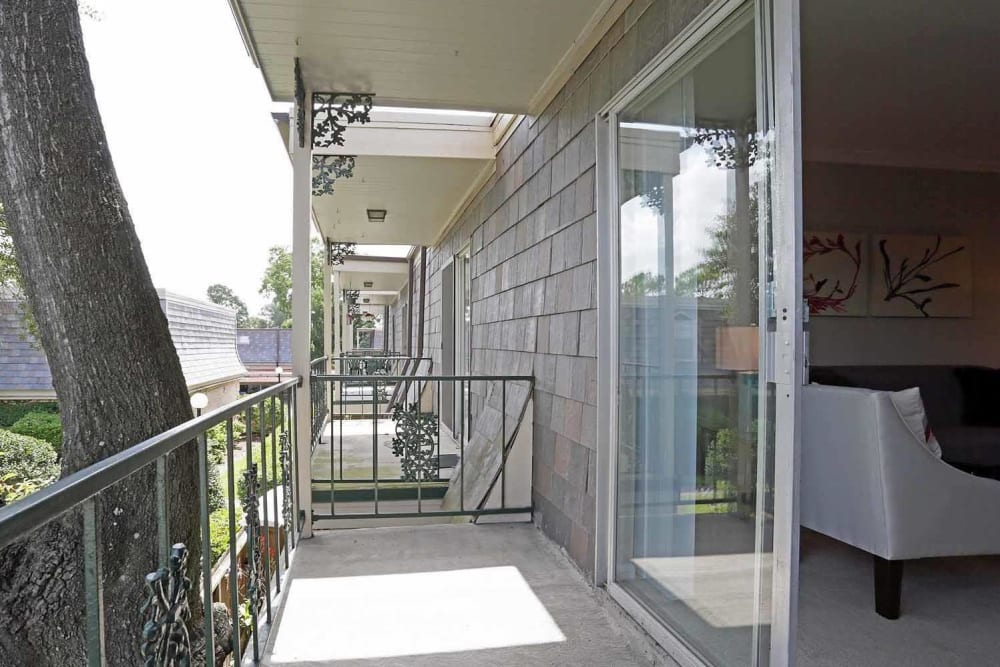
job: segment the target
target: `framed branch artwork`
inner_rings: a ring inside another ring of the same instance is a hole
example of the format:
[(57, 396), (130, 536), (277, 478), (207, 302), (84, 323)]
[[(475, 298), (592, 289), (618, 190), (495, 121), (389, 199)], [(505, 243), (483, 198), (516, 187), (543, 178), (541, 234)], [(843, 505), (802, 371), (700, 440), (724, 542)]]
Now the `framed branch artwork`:
[(898, 235), (885, 234), (872, 236), (871, 315), (882, 317), (971, 317), (973, 312), (971, 251), (967, 238), (959, 236), (925, 235)]
[(810, 316), (865, 316), (868, 312), (869, 289), (868, 246), (865, 235), (860, 233), (811, 231), (805, 231), (803, 245), (803, 274), (804, 278), (803, 293), (809, 307)]

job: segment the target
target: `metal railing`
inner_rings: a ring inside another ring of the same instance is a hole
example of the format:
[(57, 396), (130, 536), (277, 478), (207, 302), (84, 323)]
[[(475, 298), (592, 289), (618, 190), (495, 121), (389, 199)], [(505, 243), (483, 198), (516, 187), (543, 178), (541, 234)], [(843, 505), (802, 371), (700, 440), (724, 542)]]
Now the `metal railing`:
[[(144, 610), (136, 610), (135, 639), (145, 664), (166, 664), (167, 657), (194, 662), (217, 654), (214, 641), (213, 606), (216, 579), (226, 590), (233, 631), (227, 646), (234, 664), (240, 664), (245, 641), (256, 663), (260, 658), (261, 638), (272, 622), (272, 602), (281, 591), (282, 575), (287, 573), (303, 517), (295, 476), (299, 463), (295, 445), (296, 389), (300, 379), (293, 378), (186, 422), (61, 479), (46, 488), (0, 509), (0, 548), (29, 539), (34, 531), (65, 515), (78, 513), (82, 525), (86, 652), (89, 665), (103, 665), (106, 659), (105, 639), (102, 523), (112, 522), (111, 531), (127, 508), (109, 506), (118, 484), (130, 476), (144, 472), (156, 478), (149, 495), (155, 499), (157, 559), (147, 564), (150, 574), (133, 585), (149, 590)], [(184, 447), (196, 447), (198, 464), (199, 520), (196, 529), (201, 544), (172, 543), (168, 491), (172, 484), (169, 465)], [(203, 644), (192, 645), (190, 637), (200, 633), (186, 625), (192, 614), (187, 602), (200, 587), (203, 612)], [(219, 559), (213, 563), (213, 524), (222, 523), (229, 539)], [(222, 506), (211, 512), (213, 479), (226, 467)], [(188, 552), (200, 553), (200, 584), (189, 579)], [(241, 615), (248, 611), (252, 623), (243, 637)], [(237, 432), (245, 428), (245, 435), (237, 438)]]
[(430, 372), (431, 357), (417, 357), (407, 356), (397, 353), (390, 353), (381, 355), (345, 353), (339, 357), (331, 358), (331, 365), (328, 370), (329, 374), (339, 375), (360, 376), (365, 377), (374, 375), (391, 376), (412, 375), (421, 371), (425, 373)]
[[(328, 416), (329, 397), (319, 391), (320, 387), (314, 387), (310, 393), (311, 409), (311, 423), (312, 446), (314, 449), (318, 442)], [(331, 360), (324, 356), (310, 361), (310, 378), (330, 372)]]
[[(357, 412), (358, 403), (330, 400), (330, 430), (312, 456), (312, 482), (313, 520), (332, 519), (393, 519), (415, 517), (476, 517), (493, 514), (531, 514), (531, 459), (530, 426), (520, 447), (515, 446), (532, 395), (533, 377), (529, 376), (319, 375), (311, 377), (313, 384), (326, 383), (331, 397), (361, 383), (366, 387), (364, 411)], [(512, 455), (525, 462), (513, 480), (509, 471)], [(387, 408), (393, 387), (400, 396), (391, 408)]]

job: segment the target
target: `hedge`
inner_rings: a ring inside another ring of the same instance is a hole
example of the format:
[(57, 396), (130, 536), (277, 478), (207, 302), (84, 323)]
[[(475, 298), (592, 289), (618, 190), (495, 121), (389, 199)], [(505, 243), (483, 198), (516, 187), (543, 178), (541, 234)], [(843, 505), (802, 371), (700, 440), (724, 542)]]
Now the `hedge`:
[(11, 432), (43, 440), (52, 445), (57, 454), (61, 453), (62, 439), (62, 427), (59, 415), (45, 412), (29, 412), (16, 421), (9, 429)]
[(0, 401), (0, 428), (8, 429), (16, 422), (28, 413), (35, 412), (58, 414), (58, 404), (50, 401)]
[(55, 450), (48, 442), (28, 436), (17, 434), (4, 430), (0, 430), (0, 506), (7, 504), (24, 497), (50, 484), (58, 478), (60, 471)]

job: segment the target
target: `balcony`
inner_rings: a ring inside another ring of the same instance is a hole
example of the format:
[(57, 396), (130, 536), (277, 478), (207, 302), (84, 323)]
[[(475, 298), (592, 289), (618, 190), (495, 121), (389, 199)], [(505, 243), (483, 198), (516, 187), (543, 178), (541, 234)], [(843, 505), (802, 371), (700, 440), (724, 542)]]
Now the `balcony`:
[[(106, 638), (122, 629), (109, 627), (104, 608), (123, 583), (105, 581), (106, 522), (127, 509), (107, 506), (116, 486), (131, 475), (149, 474), (158, 519), (149, 536), (158, 546), (146, 580), (133, 583), (147, 590), (147, 601), (132, 623), (146, 664), (165, 665), (189, 658), (198, 665), (214, 654), (214, 664), (325, 664), (363, 660), (371, 664), (638, 664), (583, 578), (531, 523), (531, 428), (532, 376), (439, 376), (424, 374), (425, 360), (385, 354), (382, 358), (356, 356), (314, 360), (309, 378), (310, 410), (301, 410), (300, 378), (292, 378), (188, 422), (58, 481), (48, 488), (0, 510), (0, 548), (22, 540), (47, 523), (64, 516), (82, 523), (84, 588), (80, 618), (80, 654), (93, 666), (107, 663)], [(174, 543), (167, 507), (174, 458), (192, 446), (197, 451), (200, 503), (199, 544)], [(223, 474), (222, 529), (226, 539), (220, 554), (210, 498), (213, 466)], [(299, 439), (305, 421), (312, 438)], [(221, 444), (223, 463), (212, 462)]]

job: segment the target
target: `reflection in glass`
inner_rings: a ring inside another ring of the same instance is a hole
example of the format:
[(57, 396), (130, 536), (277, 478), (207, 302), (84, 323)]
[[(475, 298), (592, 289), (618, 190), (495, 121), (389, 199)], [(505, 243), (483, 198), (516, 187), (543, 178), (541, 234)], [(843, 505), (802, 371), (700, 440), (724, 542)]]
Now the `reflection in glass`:
[(749, 666), (757, 644), (766, 641), (768, 616), (769, 526), (758, 489), (762, 489), (758, 442), (764, 429), (758, 414), (759, 322), (758, 184), (759, 180), (754, 30), (750, 21), (723, 29), (709, 44), (619, 114), (620, 263), (618, 464), (615, 581), (712, 663)]

